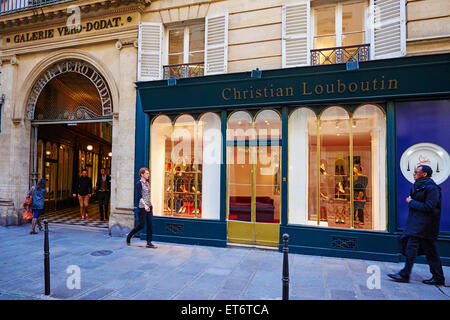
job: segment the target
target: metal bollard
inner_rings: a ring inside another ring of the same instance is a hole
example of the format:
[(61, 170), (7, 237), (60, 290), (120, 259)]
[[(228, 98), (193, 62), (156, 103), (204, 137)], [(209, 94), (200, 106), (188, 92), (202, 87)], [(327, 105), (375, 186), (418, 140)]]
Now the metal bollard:
[(50, 255), (49, 248), (48, 227), (48, 220), (46, 219), (42, 222), (44, 222), (44, 267), (45, 287), (45, 295), (50, 295)]
[(284, 245), (283, 250), (283, 268), (282, 283), (283, 287), (282, 296), (282, 300), (289, 300), (289, 274), (288, 253), (288, 243), (289, 235), (287, 234), (283, 234)]

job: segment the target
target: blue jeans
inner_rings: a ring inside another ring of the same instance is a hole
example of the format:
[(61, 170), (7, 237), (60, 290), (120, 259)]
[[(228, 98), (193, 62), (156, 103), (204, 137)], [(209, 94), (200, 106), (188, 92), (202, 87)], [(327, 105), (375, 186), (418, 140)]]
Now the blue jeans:
[(41, 211), (43, 209), (32, 209), (33, 214), (33, 218), (39, 219), (38, 218), (40, 217)]

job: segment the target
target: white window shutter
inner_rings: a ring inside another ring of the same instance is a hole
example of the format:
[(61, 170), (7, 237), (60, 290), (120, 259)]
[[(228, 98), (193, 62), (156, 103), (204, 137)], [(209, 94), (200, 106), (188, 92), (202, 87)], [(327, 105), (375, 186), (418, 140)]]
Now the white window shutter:
[(369, 20), (371, 32), (371, 55), (372, 59), (394, 58), (406, 55), (406, 9), (405, 0), (371, 0), (370, 5), (370, 18)]
[(310, 0), (306, 0), (296, 3), (283, 5), (282, 10), (282, 64), (283, 68), (290, 67), (302, 66), (310, 64), (310, 16)]
[(228, 13), (219, 15), (209, 16), (206, 17), (205, 34), (205, 74), (218, 74), (227, 72), (228, 54)]
[(142, 23), (139, 25), (138, 50), (138, 81), (158, 80), (162, 78), (162, 42), (163, 32), (161, 23)]

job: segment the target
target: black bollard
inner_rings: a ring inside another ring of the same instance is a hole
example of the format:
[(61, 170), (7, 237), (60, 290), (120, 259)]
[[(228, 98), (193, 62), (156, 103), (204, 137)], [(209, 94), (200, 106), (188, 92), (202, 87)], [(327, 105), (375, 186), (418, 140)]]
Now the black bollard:
[(284, 245), (283, 250), (283, 268), (282, 283), (283, 287), (282, 296), (282, 300), (289, 300), (289, 274), (288, 253), (288, 243), (289, 235), (287, 234), (283, 234)]
[(48, 221), (46, 218), (44, 221), (44, 266), (45, 286), (45, 295), (50, 295), (50, 254), (49, 249), (48, 228)]

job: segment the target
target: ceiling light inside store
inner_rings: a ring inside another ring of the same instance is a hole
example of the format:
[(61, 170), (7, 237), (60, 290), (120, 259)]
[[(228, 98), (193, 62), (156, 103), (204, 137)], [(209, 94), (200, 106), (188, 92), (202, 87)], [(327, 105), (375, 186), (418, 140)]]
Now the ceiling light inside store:
[(112, 152), (109, 152), (108, 155), (110, 157), (112, 157)]
[(92, 145), (88, 145), (87, 148), (88, 151), (92, 151), (93, 150), (93, 146)]

